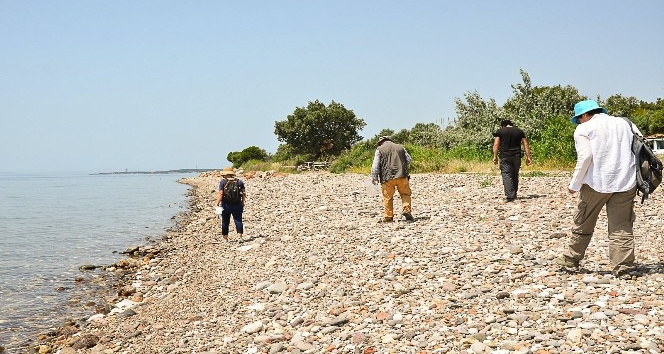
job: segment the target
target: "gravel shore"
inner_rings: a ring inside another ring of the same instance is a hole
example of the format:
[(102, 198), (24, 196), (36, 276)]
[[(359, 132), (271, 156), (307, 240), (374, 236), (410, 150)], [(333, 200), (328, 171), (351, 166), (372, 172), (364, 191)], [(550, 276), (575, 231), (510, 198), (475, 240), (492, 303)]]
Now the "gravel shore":
[[(244, 215), (246, 232), (242, 241), (231, 231), (230, 243), (224, 241), (212, 206), (219, 178), (210, 173), (181, 181), (192, 186), (189, 209), (173, 230), (165, 234), (158, 254), (141, 259), (112, 311), (92, 316), (77, 333), (59, 337), (41, 350), (62, 353), (513, 353), (664, 353), (664, 193), (658, 189), (644, 206), (636, 205), (637, 220), (635, 229), (640, 276), (630, 279), (613, 278), (608, 268), (606, 215), (603, 211), (580, 273), (567, 273), (554, 264), (566, 242), (578, 197), (567, 194), (568, 175), (521, 178), (518, 200), (505, 204), (499, 174), (417, 174), (412, 176), (414, 222), (376, 223), (382, 216), (382, 201), (366, 192), (363, 175), (318, 173), (283, 175), (265, 173), (244, 177), (248, 196)], [(396, 197), (394, 210), (400, 210), (400, 199)]]

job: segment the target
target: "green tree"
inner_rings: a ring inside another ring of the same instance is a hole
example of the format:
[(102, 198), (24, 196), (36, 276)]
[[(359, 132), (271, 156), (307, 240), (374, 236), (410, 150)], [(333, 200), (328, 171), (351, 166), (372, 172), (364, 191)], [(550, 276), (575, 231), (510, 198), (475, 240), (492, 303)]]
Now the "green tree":
[(546, 127), (548, 118), (556, 116), (572, 116), (573, 108), (576, 103), (587, 98), (580, 95), (577, 89), (571, 86), (532, 86), (530, 77), (527, 72), (520, 70), (523, 83), (512, 85), (513, 94), (503, 106), (507, 118), (511, 120), (518, 126), (525, 131), (529, 139), (538, 140)]
[(492, 134), (495, 128), (499, 124), (502, 114), (502, 109), (493, 98), (486, 101), (480, 96), (478, 92), (474, 91), (464, 94), (465, 102), (457, 97), (455, 100), (457, 117), (454, 123), (447, 127), (440, 138), (440, 146), (448, 149), (462, 146), (481, 149), (487, 148), (492, 142)]
[(664, 109), (661, 109), (653, 112), (650, 120), (649, 131), (650, 134), (664, 134)]
[(655, 134), (664, 134), (664, 99), (658, 98), (656, 102), (652, 104), (652, 116), (650, 122), (650, 133)]
[(348, 110), (342, 104), (332, 101), (328, 106), (318, 100), (308, 103), (307, 107), (297, 107), (293, 113), (287, 116), (287, 120), (275, 122), (275, 133), (279, 141), (286, 143), (294, 154), (302, 154), (311, 155), (314, 160), (329, 156), (336, 156), (363, 138), (357, 132), (366, 126), (363, 119), (357, 118), (352, 110)]
[(395, 142), (400, 144), (404, 144), (410, 142), (410, 131), (407, 129), (403, 129), (396, 133), (394, 130), (386, 128), (381, 130), (380, 132), (371, 139), (371, 143), (375, 146), (378, 140), (382, 136), (388, 136)]
[(273, 156), (274, 161), (279, 162), (287, 161), (287, 160), (291, 159), (293, 153), (290, 148), (289, 145), (285, 144), (280, 144), (277, 148), (277, 150)]
[(650, 103), (641, 101), (638, 108), (635, 110), (631, 119), (639, 128), (644, 135), (657, 134), (664, 134), (664, 99), (658, 98), (655, 103)]
[(297, 166), (307, 161), (312, 161), (312, 156), (304, 154), (295, 154), (289, 144), (280, 144), (277, 149), (275, 153), (272, 157), (273, 160), (284, 164)]
[[(464, 95), (465, 100), (455, 99), (457, 116), (453, 123), (446, 128), (440, 136), (438, 146), (457, 151), (464, 156), (481, 156), (486, 150), (491, 148), (494, 133), (499, 127), (500, 121), (504, 119), (510, 119), (515, 125), (524, 130), (531, 145), (546, 139), (568, 139), (556, 135), (556, 131), (561, 129), (573, 131), (574, 126), (569, 121), (575, 103), (584, 99), (573, 86), (533, 86), (530, 77), (527, 72), (521, 70), (522, 83), (512, 85), (513, 94), (502, 106), (498, 105), (494, 99), (485, 100), (476, 92), (470, 92)], [(547, 142), (543, 146), (550, 148), (554, 151), (565, 152), (562, 159), (566, 160), (569, 145), (565, 142), (558, 145), (554, 142)], [(547, 130), (550, 123), (556, 127)], [(560, 117), (567, 117), (567, 123)]]
[(438, 124), (434, 123), (416, 123), (414, 127), (410, 130), (408, 142), (412, 144), (418, 144), (416, 145), (435, 147), (440, 145), (440, 138), (442, 134), (442, 129)]
[(397, 132), (392, 134), (391, 137), (394, 142), (402, 144), (408, 143), (410, 140), (410, 131), (407, 129), (401, 129), (401, 130)]
[(626, 97), (616, 94), (611, 96), (602, 104), (598, 102), (600, 105), (607, 109), (608, 113), (613, 116), (621, 117), (625, 117), (633, 119), (635, 111), (640, 107), (640, 103), (638, 99), (634, 97)]
[(395, 133), (394, 130), (387, 128), (385, 128), (381, 130), (374, 138), (377, 141), (379, 137), (384, 136), (389, 136), (393, 138), (394, 138)]
[(574, 142), (573, 134), (576, 126), (570, 123), (568, 115), (560, 115), (547, 118), (546, 125), (542, 130), (540, 136), (537, 140), (533, 140), (529, 139), (531, 149), (534, 156), (539, 160), (547, 160), (556, 161), (563, 164), (573, 163), (576, 159), (576, 152)]
[(227, 160), (231, 162), (236, 169), (241, 166), (248, 161), (253, 160), (265, 161), (269, 158), (269, 154), (266, 151), (255, 146), (251, 146), (246, 148), (240, 152), (230, 152), (227, 156)]

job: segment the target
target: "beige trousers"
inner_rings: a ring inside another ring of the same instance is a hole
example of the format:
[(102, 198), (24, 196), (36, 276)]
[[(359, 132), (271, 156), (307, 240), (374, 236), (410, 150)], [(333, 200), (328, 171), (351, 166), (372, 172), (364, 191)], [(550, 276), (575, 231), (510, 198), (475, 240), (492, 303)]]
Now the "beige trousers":
[(613, 271), (619, 272), (632, 267), (635, 259), (634, 248), (633, 223), (635, 219), (634, 206), (634, 198), (636, 194), (636, 188), (624, 192), (610, 193), (599, 193), (584, 183), (580, 191), (580, 200), (577, 211), (574, 217), (574, 226), (569, 243), (564, 255), (578, 261), (584, 258), (586, 250), (590, 242), (601, 210), (606, 205), (608, 223), (609, 257)]
[(392, 218), (394, 214), (394, 209), (393, 205), (395, 188), (399, 192), (402, 202), (402, 213), (411, 213), (411, 190), (409, 184), (409, 180), (406, 176), (401, 178), (391, 179), (382, 184), (381, 185), (382, 194), (384, 206), (385, 217)]

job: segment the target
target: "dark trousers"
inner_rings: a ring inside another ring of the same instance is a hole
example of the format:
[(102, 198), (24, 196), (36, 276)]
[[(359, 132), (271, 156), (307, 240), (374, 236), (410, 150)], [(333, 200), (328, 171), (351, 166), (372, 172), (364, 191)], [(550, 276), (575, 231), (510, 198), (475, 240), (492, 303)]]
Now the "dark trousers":
[(243, 225), (242, 218), (243, 208), (242, 204), (229, 205), (229, 204), (222, 203), (221, 226), (222, 231), (222, 235), (228, 235), (229, 231), (230, 218), (233, 217), (234, 222), (236, 230), (238, 234), (243, 234)]
[(518, 189), (519, 177), (519, 171), (521, 164), (521, 158), (518, 153), (517, 155), (505, 157), (501, 157), (499, 165), (501, 172), (505, 195), (507, 199), (516, 199)]

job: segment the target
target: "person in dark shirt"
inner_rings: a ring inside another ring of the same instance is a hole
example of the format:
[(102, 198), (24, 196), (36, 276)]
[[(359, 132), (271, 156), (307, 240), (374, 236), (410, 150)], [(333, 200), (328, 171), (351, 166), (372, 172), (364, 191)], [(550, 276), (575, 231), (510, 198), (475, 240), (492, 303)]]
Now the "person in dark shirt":
[(498, 153), (500, 153), (500, 167), (506, 200), (510, 202), (515, 200), (517, 196), (518, 186), (518, 176), (521, 165), (521, 159), (522, 155), (521, 148), (522, 143), (526, 154), (526, 164), (530, 165), (532, 161), (529, 145), (524, 133), (521, 129), (514, 127), (513, 123), (509, 120), (503, 120), (501, 123), (501, 128), (493, 134), (494, 138), (493, 151), (493, 163), (498, 165)]
[[(228, 242), (230, 219), (232, 215), (239, 240), (242, 240), (244, 230), (242, 217), (246, 196), (245, 186), (243, 181), (235, 176), (234, 170), (229, 167), (225, 167), (221, 173), (222, 179), (219, 185), (219, 191), (214, 206), (217, 207), (221, 206), (223, 210), (219, 216), (221, 219), (221, 223), (222, 237)], [(224, 194), (225, 186), (231, 181), (236, 182), (240, 192), (239, 201), (229, 201), (228, 198), (224, 198)]]

